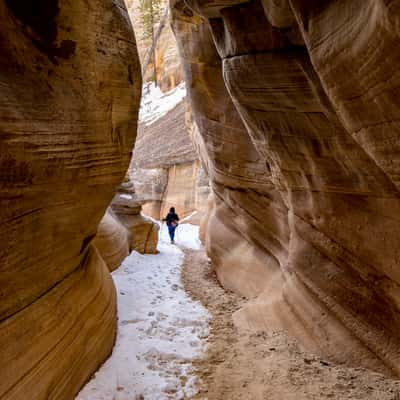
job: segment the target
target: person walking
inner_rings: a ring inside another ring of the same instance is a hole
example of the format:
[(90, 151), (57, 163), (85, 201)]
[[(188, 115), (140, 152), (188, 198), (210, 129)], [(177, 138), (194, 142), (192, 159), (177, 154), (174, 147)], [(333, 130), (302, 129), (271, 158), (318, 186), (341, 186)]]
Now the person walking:
[(171, 244), (172, 244), (176, 243), (174, 241), (175, 231), (178, 225), (179, 218), (175, 211), (175, 207), (171, 207), (168, 214), (167, 214), (166, 218), (163, 219), (163, 221), (166, 221), (170, 238), (171, 240)]

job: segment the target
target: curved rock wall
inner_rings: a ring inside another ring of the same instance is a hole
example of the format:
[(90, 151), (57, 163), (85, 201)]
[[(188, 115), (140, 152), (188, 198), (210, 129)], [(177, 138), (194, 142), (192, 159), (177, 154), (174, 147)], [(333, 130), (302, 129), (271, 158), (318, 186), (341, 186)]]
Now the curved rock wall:
[(120, 186), (116, 195), (115, 195), (110, 207), (110, 212), (117, 221), (120, 226), (125, 228), (127, 235), (128, 247), (129, 251), (137, 251), (141, 253), (153, 254), (157, 253), (158, 236), (159, 226), (150, 219), (141, 215), (142, 207), (143, 202), (139, 200), (135, 192), (135, 187), (127, 176), (124, 181)]
[(4, 1), (0, 3), (0, 239), (0, 399), (71, 399), (111, 350), (114, 341), (116, 312), (114, 287), (104, 262), (91, 244), (99, 222), (128, 166), (135, 136), (141, 84), (140, 71), (133, 33), (123, 1), (50, 0), (43, 2)]
[(111, 272), (118, 268), (123, 260), (129, 255), (130, 250), (129, 235), (128, 231), (117, 218), (113, 215), (111, 211), (107, 210), (100, 223), (95, 237), (93, 241), (94, 246), (97, 248), (102, 258)]
[(298, 0), (237, 2), (189, 1), (190, 8), (179, 0), (173, 2), (173, 28), (178, 40), (196, 123), (199, 129), (198, 146), (213, 183), (214, 200), (208, 216), (207, 250), (215, 262), (221, 283), (253, 299), (236, 316), (237, 323), (253, 329), (286, 328), (308, 347), (341, 362), (369, 367), (398, 375), (400, 371), (400, 295), (398, 266), (400, 258), (398, 165), (399, 161), (398, 118), (400, 107), (396, 69), (398, 58), (400, 2), (326, 1), (320, 4)]

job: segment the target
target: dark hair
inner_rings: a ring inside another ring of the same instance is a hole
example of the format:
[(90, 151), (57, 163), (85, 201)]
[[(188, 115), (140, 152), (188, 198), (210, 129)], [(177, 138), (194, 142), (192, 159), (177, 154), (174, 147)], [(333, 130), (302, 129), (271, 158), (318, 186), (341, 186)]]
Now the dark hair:
[(175, 208), (173, 207), (171, 207), (169, 212), (171, 213), (175, 213)]

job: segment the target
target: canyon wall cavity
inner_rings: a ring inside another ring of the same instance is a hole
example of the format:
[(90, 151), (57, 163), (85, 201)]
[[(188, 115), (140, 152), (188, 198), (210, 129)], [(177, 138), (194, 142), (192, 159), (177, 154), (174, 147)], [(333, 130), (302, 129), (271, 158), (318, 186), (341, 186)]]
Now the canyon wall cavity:
[(110, 353), (114, 342), (116, 321), (115, 289), (105, 264), (92, 242), (101, 219), (127, 169), (135, 137), (141, 85), (140, 70), (133, 31), (123, 1), (93, 1), (51, 0), (35, 3), (16, 0), (0, 3), (0, 270), (0, 399), (70, 399)]
[(398, 67), (400, 59), (399, 43), (400, 1), (303, 1), (299, 0), (229, 1), (220, 2), (192, 0), (186, 2), (173, 0), (171, 4), (173, 16), (173, 29), (178, 40), (197, 131), (196, 141), (212, 182), (213, 194), (207, 220), (207, 250), (214, 262), (220, 280), (225, 286), (250, 298), (248, 304), (235, 315), (236, 322), (251, 329), (286, 329), (310, 349), (350, 365), (361, 365), (396, 375), (400, 374), (400, 267), (399, 124), (400, 108)]

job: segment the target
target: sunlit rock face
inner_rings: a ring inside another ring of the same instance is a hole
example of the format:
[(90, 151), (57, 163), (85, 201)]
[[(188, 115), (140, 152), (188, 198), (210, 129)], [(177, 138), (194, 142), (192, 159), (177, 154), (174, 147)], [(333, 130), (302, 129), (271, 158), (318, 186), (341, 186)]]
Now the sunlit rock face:
[[(155, 69), (154, 66), (154, 58), (150, 59), (148, 67), (142, 79), (146, 82), (154, 80), (154, 75), (156, 70), (158, 86), (165, 92), (175, 88), (182, 80), (182, 70), (180, 62), (180, 58), (177, 50), (176, 41), (167, 18), (164, 25), (155, 47)], [(150, 47), (151, 49), (152, 40), (146, 32), (141, 6), (142, 0), (125, 0), (135, 33), (139, 56), (142, 63), (146, 60)], [(168, 4), (168, 0), (162, 0), (160, 3), (161, 8), (154, 32), (156, 36), (158, 30), (158, 21), (163, 20)]]
[(251, 329), (286, 329), (308, 347), (337, 361), (364, 366), (396, 375), (400, 374), (400, 286), (399, 262), (400, 258), (399, 141), (397, 133), (399, 129), (400, 100), (397, 95), (400, 77), (395, 73), (400, 56), (399, 41), (400, 2), (325, 1), (321, 3), (307, 1), (217, 2), (192, 0), (187, 2), (173, 1), (173, 28), (178, 41), (198, 133), (197, 143), (212, 181), (213, 193), (207, 218), (207, 249), (216, 266), (221, 283), (252, 299), (235, 316), (236, 323)]
[(92, 242), (99, 222), (128, 166), (135, 136), (141, 84), (140, 71), (133, 33), (123, 1), (95, 1), (50, 0), (42, 2), (6, 1), (0, 3), (0, 296), (0, 399), (70, 399), (110, 353), (114, 341), (116, 312), (114, 287), (106, 266)]

